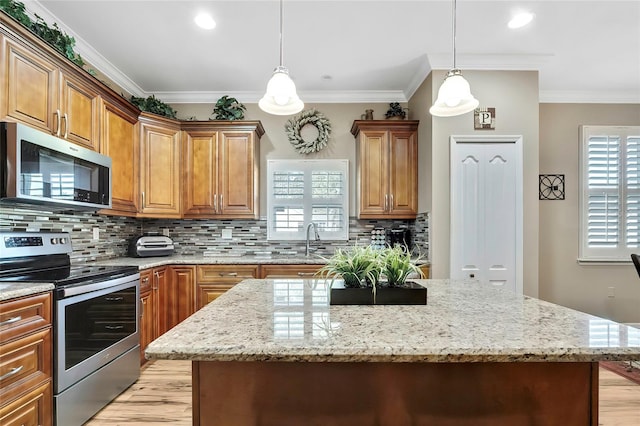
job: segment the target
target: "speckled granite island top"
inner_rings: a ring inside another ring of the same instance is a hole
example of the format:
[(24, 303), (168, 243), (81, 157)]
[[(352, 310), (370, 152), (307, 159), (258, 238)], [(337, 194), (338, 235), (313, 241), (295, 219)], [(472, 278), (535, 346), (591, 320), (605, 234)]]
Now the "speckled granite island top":
[(150, 359), (172, 359), (204, 361), (379, 362), (491, 362), (560, 361), (585, 362), (640, 359), (640, 330), (533, 298), (512, 295), (505, 290), (475, 281), (417, 280), (428, 288), (428, 304), (421, 306), (329, 306), (327, 284), (324, 280), (245, 280), (149, 345), (145, 355)]

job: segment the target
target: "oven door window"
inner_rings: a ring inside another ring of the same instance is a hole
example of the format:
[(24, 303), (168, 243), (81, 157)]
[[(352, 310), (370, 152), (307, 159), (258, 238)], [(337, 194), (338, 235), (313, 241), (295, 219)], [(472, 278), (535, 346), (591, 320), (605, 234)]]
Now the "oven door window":
[(135, 287), (99, 296), (65, 306), (65, 331), (64, 335), (65, 345), (65, 370), (69, 369), (107, 348), (132, 335), (137, 332), (136, 319), (136, 307), (137, 300)]

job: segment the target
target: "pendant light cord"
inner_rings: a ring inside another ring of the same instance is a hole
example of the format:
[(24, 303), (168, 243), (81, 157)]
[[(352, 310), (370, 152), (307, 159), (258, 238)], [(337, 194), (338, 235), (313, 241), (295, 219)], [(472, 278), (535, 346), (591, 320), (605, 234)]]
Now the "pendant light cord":
[(453, 69), (456, 69), (456, 16), (456, 0), (453, 0), (453, 14), (452, 12), (453, 26)]
[(280, 65), (281, 68), (283, 65), (283, 0), (280, 0)]

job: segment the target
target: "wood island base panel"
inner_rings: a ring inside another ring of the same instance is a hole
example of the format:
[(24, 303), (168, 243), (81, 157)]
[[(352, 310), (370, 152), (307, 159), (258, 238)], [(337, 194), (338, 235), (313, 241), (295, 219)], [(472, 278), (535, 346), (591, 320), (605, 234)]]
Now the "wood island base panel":
[(598, 425), (598, 363), (351, 363), (219, 362), (193, 362), (193, 425), (311, 425), (334, 426), (377, 425), (381, 426), (426, 425), (450, 426)]

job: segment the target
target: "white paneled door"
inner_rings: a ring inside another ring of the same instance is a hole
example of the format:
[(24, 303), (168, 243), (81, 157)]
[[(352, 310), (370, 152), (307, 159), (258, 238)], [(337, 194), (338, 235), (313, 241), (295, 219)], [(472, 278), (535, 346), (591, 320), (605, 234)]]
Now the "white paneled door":
[(523, 204), (522, 140), (522, 136), (497, 136), (487, 137), (465, 136), (451, 136), (451, 279), (473, 278), (489, 282), (497, 286), (508, 288), (515, 293), (521, 294), (523, 289), (522, 276), (522, 228)]

